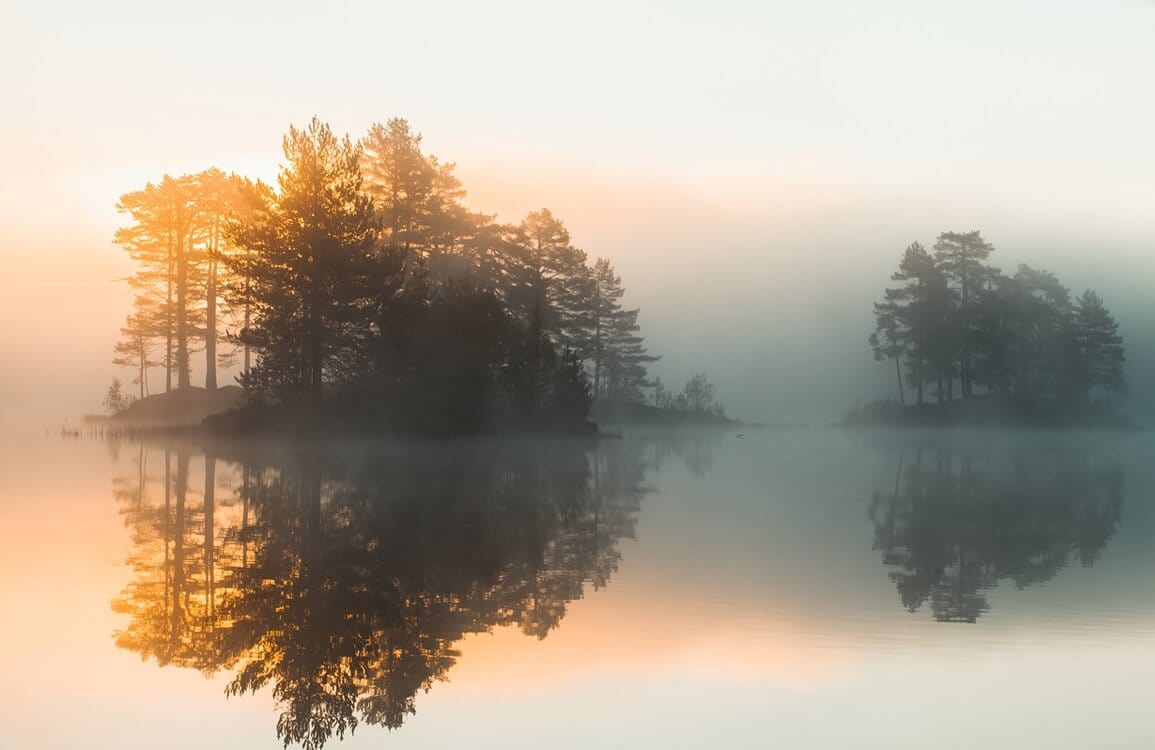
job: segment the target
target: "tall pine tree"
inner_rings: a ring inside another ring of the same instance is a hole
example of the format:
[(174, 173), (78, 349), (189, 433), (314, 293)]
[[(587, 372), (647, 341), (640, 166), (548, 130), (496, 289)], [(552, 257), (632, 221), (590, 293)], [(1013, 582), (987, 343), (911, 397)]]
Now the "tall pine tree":
[(248, 277), (252, 311), (250, 325), (242, 332), (242, 341), (256, 348), (260, 359), (254, 373), (258, 385), (268, 385), (291, 391), (304, 391), (319, 399), (326, 378), (343, 368), (367, 334), (366, 308), (372, 296), (378, 228), (371, 198), (362, 190), (361, 150), (346, 137), (338, 140), (328, 125), (314, 118), (304, 130), (291, 127), (282, 144), (286, 161), (278, 177), (278, 189), (269, 210), (238, 226), (234, 238), (253, 255), (235, 267)]

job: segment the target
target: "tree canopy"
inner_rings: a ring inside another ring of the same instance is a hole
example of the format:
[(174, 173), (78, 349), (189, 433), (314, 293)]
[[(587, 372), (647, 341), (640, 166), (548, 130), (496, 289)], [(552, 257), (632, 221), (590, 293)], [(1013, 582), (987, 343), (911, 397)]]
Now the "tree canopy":
[(916, 241), (907, 247), (891, 279), (897, 284), (884, 290), (882, 300), (874, 304), (875, 329), (867, 339), (877, 360), (894, 360), (900, 403), (905, 404), (909, 387), (916, 405), (925, 404), (928, 389), (938, 404), (979, 396), (1011, 396), (1081, 403), (1090, 402), (1095, 396), (1123, 391), (1125, 354), (1117, 323), (1097, 294), (1089, 290), (1076, 298), (1052, 273), (1021, 264), (1012, 277), (985, 263), (995, 248), (976, 231), (962, 233), (944, 232), (936, 239), (933, 256)]
[(132, 219), (115, 237), (139, 265), (130, 283), (137, 293), (114, 363), (133, 369), (141, 398), (149, 393), (148, 371), (159, 364), (165, 373), (165, 391), (191, 386), (192, 352), (205, 351), (205, 388), (217, 387), (217, 366), (234, 364), (237, 351), (245, 352), (239, 378), (250, 403), (348, 411), (368, 426), (455, 432), (486, 430), (508, 424), (539, 424), (583, 421), (592, 398), (642, 401), (651, 385), (647, 366), (658, 359), (646, 351), (637, 308), (623, 307), (624, 286), (608, 260), (590, 261), (561, 220), (544, 207), (512, 225), (465, 207), (465, 191), (451, 164), (423, 151), (422, 138), (403, 118), (373, 125), (360, 141), (338, 136), (316, 117), (304, 128), (291, 127), (282, 140), (284, 161), (274, 187), (215, 169), (160, 181), (123, 196), (118, 207)]

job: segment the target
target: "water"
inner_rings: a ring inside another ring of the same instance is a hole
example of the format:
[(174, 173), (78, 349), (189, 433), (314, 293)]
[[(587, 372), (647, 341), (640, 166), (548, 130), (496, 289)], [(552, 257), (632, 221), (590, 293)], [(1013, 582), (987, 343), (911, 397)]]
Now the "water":
[(1, 748), (280, 747), (286, 738), (328, 747), (667, 748), (778, 746), (815, 748), (1148, 747), (1155, 743), (1148, 682), (1155, 669), (1155, 443), (1146, 434), (927, 434), (791, 429), (644, 435), (592, 445), (559, 441), (229, 446), (117, 443), (22, 433), (10, 441), (0, 482)]

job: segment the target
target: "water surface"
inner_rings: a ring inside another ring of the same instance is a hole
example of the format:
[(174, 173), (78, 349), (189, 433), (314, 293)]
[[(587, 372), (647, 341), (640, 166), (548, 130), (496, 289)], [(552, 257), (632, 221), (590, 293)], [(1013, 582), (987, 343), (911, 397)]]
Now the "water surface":
[(645, 435), (591, 444), (554, 441), (225, 446), (69, 440), (29, 432), (10, 439), (0, 486), (0, 583), (5, 673), (0, 698), (5, 747), (280, 747), (283, 740), (326, 747), (886, 747), (1145, 747), (1155, 742), (1146, 682), (1155, 670), (1155, 491), (1154, 446), (1146, 434), (931, 434), (792, 429)]

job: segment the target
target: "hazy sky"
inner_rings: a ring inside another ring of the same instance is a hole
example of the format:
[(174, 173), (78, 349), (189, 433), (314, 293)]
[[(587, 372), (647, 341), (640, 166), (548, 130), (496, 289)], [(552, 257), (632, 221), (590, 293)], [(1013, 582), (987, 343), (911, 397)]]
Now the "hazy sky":
[[(117, 196), (163, 174), (218, 166), (268, 178), (275, 174), (281, 133), (315, 114), (357, 137), (374, 121), (406, 116), (436, 155), (457, 163), (474, 207), (511, 221), (544, 204), (567, 221), (579, 246), (618, 265), (666, 379), (679, 382), (698, 368), (712, 373), (730, 410), (761, 418), (828, 418), (854, 398), (885, 394), (887, 373), (874, 368), (864, 341), (871, 324), (869, 307), (905, 244), (947, 229), (981, 228), (998, 249), (993, 261), (1008, 269), (1027, 261), (1054, 269), (1071, 287), (1097, 286), (1121, 320), (1134, 367), (1155, 363), (1148, 289), (1154, 275), (1155, 3), (1130, 0), (627, 3), (243, 3), (18, 3), (0, 1), (0, 347), (15, 364), (1, 368), (0, 387), (27, 395), (16, 408), (94, 409), (114, 370), (107, 360), (130, 297), (115, 280), (129, 271), (123, 252), (111, 245)], [(1137, 400), (1150, 399), (1142, 383), (1131, 377)]]

